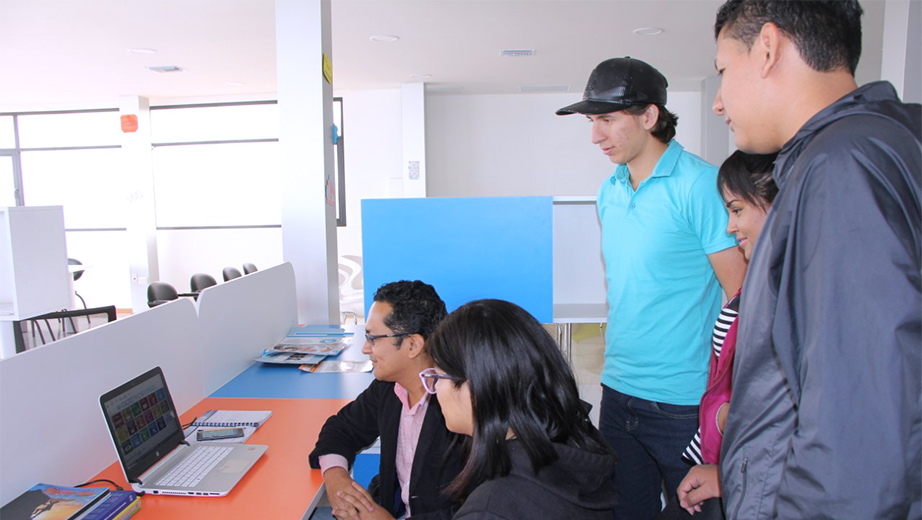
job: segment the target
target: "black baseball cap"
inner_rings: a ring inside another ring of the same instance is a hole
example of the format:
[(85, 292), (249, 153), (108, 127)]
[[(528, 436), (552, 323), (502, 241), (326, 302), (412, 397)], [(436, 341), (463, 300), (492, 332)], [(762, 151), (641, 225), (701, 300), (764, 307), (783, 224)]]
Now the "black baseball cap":
[(645, 62), (627, 56), (623, 58), (613, 58), (602, 62), (592, 71), (581, 101), (555, 111), (557, 115), (584, 114), (602, 114), (618, 111), (633, 106), (654, 104), (666, 106), (668, 81), (658, 70)]

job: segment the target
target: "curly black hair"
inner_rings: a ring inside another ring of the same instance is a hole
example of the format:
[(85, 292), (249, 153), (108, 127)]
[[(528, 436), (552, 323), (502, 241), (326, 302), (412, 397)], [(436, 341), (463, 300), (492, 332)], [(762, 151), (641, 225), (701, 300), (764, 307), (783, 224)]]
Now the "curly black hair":
[[(378, 288), (373, 297), (373, 301), (387, 303), (392, 307), (392, 311), (384, 320), (384, 324), (395, 333), (419, 334), (427, 340), (447, 314), (446, 306), (437, 293), (434, 287), (421, 281), (409, 281), (403, 280), (385, 284)], [(402, 342), (402, 337), (398, 337), (396, 343), (399, 348)]]

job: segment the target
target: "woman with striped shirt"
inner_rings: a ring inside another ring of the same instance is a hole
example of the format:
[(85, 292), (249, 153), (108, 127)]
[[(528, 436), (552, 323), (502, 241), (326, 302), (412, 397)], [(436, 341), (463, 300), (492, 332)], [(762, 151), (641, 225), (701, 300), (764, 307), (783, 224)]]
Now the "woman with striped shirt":
[[(694, 465), (677, 488), (677, 503), (670, 503), (659, 519), (680, 518), (683, 514), (680, 508), (693, 515), (700, 512), (705, 519), (724, 519), (720, 502), (719, 461), (722, 434), (728, 412), (731, 392), (733, 355), (735, 350), (739, 297), (739, 291), (721, 311), (714, 327), (708, 383), (699, 408), (699, 431), (683, 455)], [(755, 155), (737, 151), (724, 162), (718, 173), (718, 188), (725, 202), (729, 215), (727, 233), (735, 234), (746, 261), (750, 259), (758, 236), (777, 191), (771, 176), (775, 154)]]

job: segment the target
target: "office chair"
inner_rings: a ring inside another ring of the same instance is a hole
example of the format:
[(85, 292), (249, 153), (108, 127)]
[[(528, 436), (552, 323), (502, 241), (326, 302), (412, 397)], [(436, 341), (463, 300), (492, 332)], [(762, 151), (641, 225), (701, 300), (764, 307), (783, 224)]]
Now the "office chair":
[(250, 274), (258, 271), (257, 267), (254, 264), (250, 263), (245, 263), (241, 266), (243, 267), (244, 274)]
[[(117, 313), (114, 305), (70, 311), (61, 311), (49, 313), (24, 320), (12, 322), (15, 339), (15, 349), (17, 353), (67, 337), (89, 329), (94, 326), (91, 316), (97, 316), (96, 325), (100, 324), (105, 315), (105, 322), (111, 322), (117, 320)], [(78, 330), (72, 318), (86, 316), (88, 325), (84, 328)], [(39, 321), (44, 321), (51, 340), (47, 341), (42, 331)], [(52, 329), (49, 321), (57, 321), (57, 337)], [(36, 331), (39, 335), (40, 345), (35, 338)], [(68, 320), (70, 328), (65, 327), (64, 320)], [(27, 333), (31, 333), (31, 341), (27, 341)]]
[[(76, 281), (80, 279), (85, 271), (81, 269), (82, 270), (77, 270), (72, 273), (74, 281)], [(72, 258), (68, 258), (68, 265), (84, 265), (80, 261)], [(79, 298), (85, 308), (87, 308), (86, 302), (85, 302), (84, 298), (75, 291), (75, 295)]]
[(243, 276), (240, 271), (233, 267), (225, 267), (222, 272), (223, 278), (225, 282)]
[(194, 293), (198, 293), (205, 289), (205, 288), (217, 285), (215, 278), (208, 274), (202, 273), (197, 273), (192, 276), (190, 281), (191, 291)]
[(178, 294), (175, 288), (169, 283), (159, 281), (150, 283), (147, 290), (148, 306), (152, 308), (158, 305), (174, 300), (178, 299)]

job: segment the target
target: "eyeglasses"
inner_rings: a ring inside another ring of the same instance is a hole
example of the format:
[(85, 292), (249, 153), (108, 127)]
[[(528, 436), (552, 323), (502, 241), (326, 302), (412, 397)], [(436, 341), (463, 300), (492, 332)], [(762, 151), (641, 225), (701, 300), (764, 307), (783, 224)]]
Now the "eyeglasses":
[(374, 345), (375, 340), (382, 338), (386, 338), (401, 337), (412, 335), (417, 333), (412, 333), (407, 332), (407, 333), (382, 334), (380, 335), (371, 335), (366, 333), (365, 336), (366, 341), (372, 345)]
[(436, 394), (436, 385), (439, 380), (445, 379), (457, 382), (463, 381), (465, 379), (458, 377), (450, 376), (446, 374), (438, 374), (434, 368), (427, 368), (420, 372), (419, 376), (422, 382), (423, 386), (427, 393), (432, 394)]

